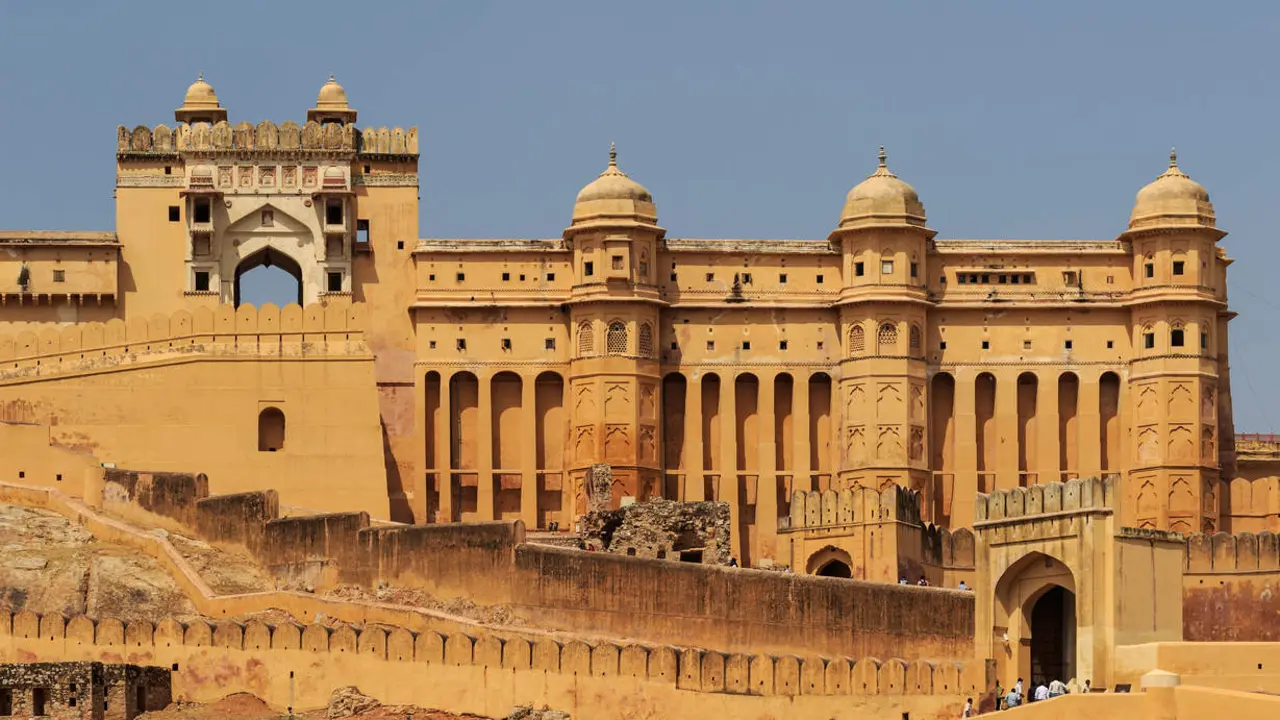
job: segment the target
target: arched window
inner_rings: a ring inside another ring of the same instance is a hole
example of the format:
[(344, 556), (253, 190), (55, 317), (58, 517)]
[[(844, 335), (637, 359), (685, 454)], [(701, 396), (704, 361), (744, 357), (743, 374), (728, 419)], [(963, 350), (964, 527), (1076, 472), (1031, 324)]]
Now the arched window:
[(592, 325), (590, 321), (582, 321), (578, 327), (578, 355), (581, 357), (586, 357), (594, 354), (594, 334)]
[(638, 268), (638, 274), (640, 282), (648, 282), (649, 267), (647, 251), (642, 250), (640, 254)]
[(611, 355), (626, 355), (628, 348), (628, 335), (625, 323), (619, 320), (615, 320), (609, 323), (607, 334), (607, 353)]
[(1185, 344), (1185, 333), (1183, 325), (1179, 322), (1175, 322), (1171, 328), (1170, 337), (1170, 347), (1183, 347)]
[(640, 325), (638, 340), (638, 354), (642, 357), (652, 357), (653, 353), (653, 334), (652, 327), (647, 323)]
[(861, 325), (855, 325), (851, 327), (849, 335), (849, 351), (851, 356), (860, 354), (865, 352), (865, 331)]
[(880, 353), (896, 349), (898, 340), (897, 333), (897, 326), (893, 323), (887, 322), (880, 325), (877, 340)]
[(914, 325), (910, 328), (909, 341), (910, 351), (918, 351), (921, 349), (922, 339), (922, 335), (919, 326)]
[(258, 450), (262, 452), (275, 452), (283, 449), (285, 440), (285, 416), (279, 408), (269, 407), (260, 412), (258, 420)]

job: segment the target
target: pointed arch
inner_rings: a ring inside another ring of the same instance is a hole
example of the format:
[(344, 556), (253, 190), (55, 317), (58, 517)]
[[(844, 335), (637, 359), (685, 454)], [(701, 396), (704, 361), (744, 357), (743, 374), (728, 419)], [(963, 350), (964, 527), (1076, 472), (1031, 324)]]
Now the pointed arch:
[(579, 357), (587, 357), (594, 354), (594, 330), (591, 320), (584, 320), (578, 324), (578, 353)]
[(854, 356), (859, 355), (865, 352), (865, 331), (861, 324), (856, 324), (850, 327), (849, 336), (849, 355)]
[(627, 354), (629, 347), (629, 341), (627, 327), (625, 323), (621, 320), (615, 319), (609, 323), (607, 330), (606, 343), (606, 352), (610, 355), (623, 355)]
[(648, 323), (642, 323), (639, 329), (638, 338), (638, 355), (642, 357), (648, 358), (653, 356), (653, 331), (652, 326)]
[(896, 324), (891, 322), (883, 322), (879, 327), (877, 337), (878, 351), (881, 355), (896, 350), (898, 339), (898, 330)]
[(242, 301), (242, 279), (245, 274), (260, 267), (266, 268), (277, 267), (284, 271), (296, 281), (296, 297), (294, 301), (301, 305), (303, 304), (303, 291), (302, 272), (300, 264), (290, 256), (272, 246), (266, 246), (242, 259), (236, 267), (234, 275), (234, 305), (239, 306)]
[(910, 329), (909, 334), (909, 347), (912, 352), (917, 352), (921, 350), (922, 344), (922, 333), (921, 328), (917, 325), (913, 324)]

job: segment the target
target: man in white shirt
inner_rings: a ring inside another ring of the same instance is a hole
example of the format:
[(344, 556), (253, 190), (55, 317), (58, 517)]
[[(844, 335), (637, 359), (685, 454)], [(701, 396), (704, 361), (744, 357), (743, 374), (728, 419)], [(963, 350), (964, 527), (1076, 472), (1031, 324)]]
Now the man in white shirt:
[(1037, 686), (1034, 692), (1034, 701), (1041, 701), (1049, 699), (1049, 689), (1042, 681)]
[(967, 698), (962, 713), (961, 718), (969, 718), (973, 716), (972, 698)]
[(1054, 679), (1049, 685), (1049, 697), (1052, 698), (1061, 696), (1067, 693), (1067, 686), (1058, 679)]

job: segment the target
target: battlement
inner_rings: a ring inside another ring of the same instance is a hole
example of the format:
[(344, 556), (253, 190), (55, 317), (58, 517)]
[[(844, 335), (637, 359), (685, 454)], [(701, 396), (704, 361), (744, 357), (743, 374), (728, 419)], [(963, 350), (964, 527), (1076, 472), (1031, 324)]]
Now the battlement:
[(1040, 484), (989, 493), (978, 493), (975, 503), (975, 525), (1005, 521), (1030, 520), (1038, 517), (1062, 513), (1113, 511), (1116, 505), (1116, 479), (1108, 477), (1105, 481), (1094, 478)]
[(185, 623), (168, 616), (157, 623), (77, 616), (0, 611), (0, 647), (9, 644), (46, 662), (94, 650), (115, 655), (162, 652), (169, 656), (177, 649), (193, 648), (205, 655), (212, 649), (227, 651), (231, 663), (251, 661), (234, 654), (291, 651), (359, 656), (383, 662), (457, 666), (477, 666), (506, 672), (528, 670), (578, 677), (634, 677), (674, 685), (677, 689), (696, 692), (762, 695), (978, 695), (987, 688), (987, 663), (914, 660), (809, 656), (728, 654), (697, 648), (568, 640), (563, 642), (547, 637), (532, 640), (491, 634), (476, 635), (365, 626), (280, 623), (271, 625), (254, 618), (243, 624), (229, 620), (196, 619)]
[(1228, 507), (1224, 508), (1224, 514), (1228, 522), (1227, 528), (1234, 532), (1259, 532), (1263, 531), (1280, 532), (1280, 478), (1272, 476), (1250, 480), (1243, 478), (1237, 478), (1231, 481), (1229, 487)]
[(1275, 572), (1280, 571), (1280, 536), (1267, 530), (1256, 534), (1247, 532), (1237, 534), (1219, 533), (1209, 534), (1197, 533), (1187, 537), (1185, 571), (1189, 573), (1224, 573)]
[(812, 528), (871, 523), (900, 522), (912, 525), (921, 525), (920, 502), (919, 493), (895, 485), (880, 491), (863, 487), (852, 489), (802, 492), (797, 490), (791, 497), (789, 515), (779, 519), (779, 532), (789, 532)]
[(178, 123), (174, 128), (159, 123), (153, 129), (141, 124), (131, 130), (122, 125), (117, 128), (117, 156), (122, 159), (177, 155), (190, 152), (253, 152), (282, 153), (312, 151), (344, 152), (367, 156), (396, 156), (417, 158), (419, 145), (417, 128), (386, 127), (358, 129), (354, 124), (307, 122), (301, 126), (291, 120), (278, 125), (270, 121), (264, 121), (255, 126), (245, 121), (233, 126), (227, 120), (216, 123)]
[(276, 306), (269, 303), (255, 309), (252, 305), (204, 307), (124, 321), (120, 319), (47, 328), (38, 333), (26, 331), (10, 336), (0, 336), (0, 384), (75, 372), (100, 370), (186, 353), (209, 353), (217, 355), (366, 356), (370, 353), (364, 342), (365, 306), (342, 303)]

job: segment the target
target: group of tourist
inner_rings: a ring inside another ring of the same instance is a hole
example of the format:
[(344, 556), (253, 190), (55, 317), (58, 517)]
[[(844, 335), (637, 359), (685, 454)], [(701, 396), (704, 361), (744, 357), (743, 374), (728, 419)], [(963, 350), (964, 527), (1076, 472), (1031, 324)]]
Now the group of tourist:
[[(921, 575), (915, 585), (925, 587), (932, 585), (925, 576)], [(962, 579), (958, 585), (957, 589), (964, 591), (970, 591), (973, 589), (965, 583)], [(898, 584), (901, 585), (911, 585), (905, 575), (901, 575)]]
[[(1018, 678), (1014, 686), (1004, 693), (998, 681), (996, 687), (996, 710), (1016, 708), (1026, 702), (1044, 701), (1067, 694), (1069, 690), (1066, 684), (1056, 678), (1046, 684), (1042, 678), (1037, 682), (1030, 698), (1026, 698), (1024, 691), (1024, 682), (1022, 678)], [(972, 698), (966, 700), (961, 717), (967, 718), (975, 715)], [(1090, 681), (1086, 679), (1083, 689), (1086, 693), (1091, 691)]]

